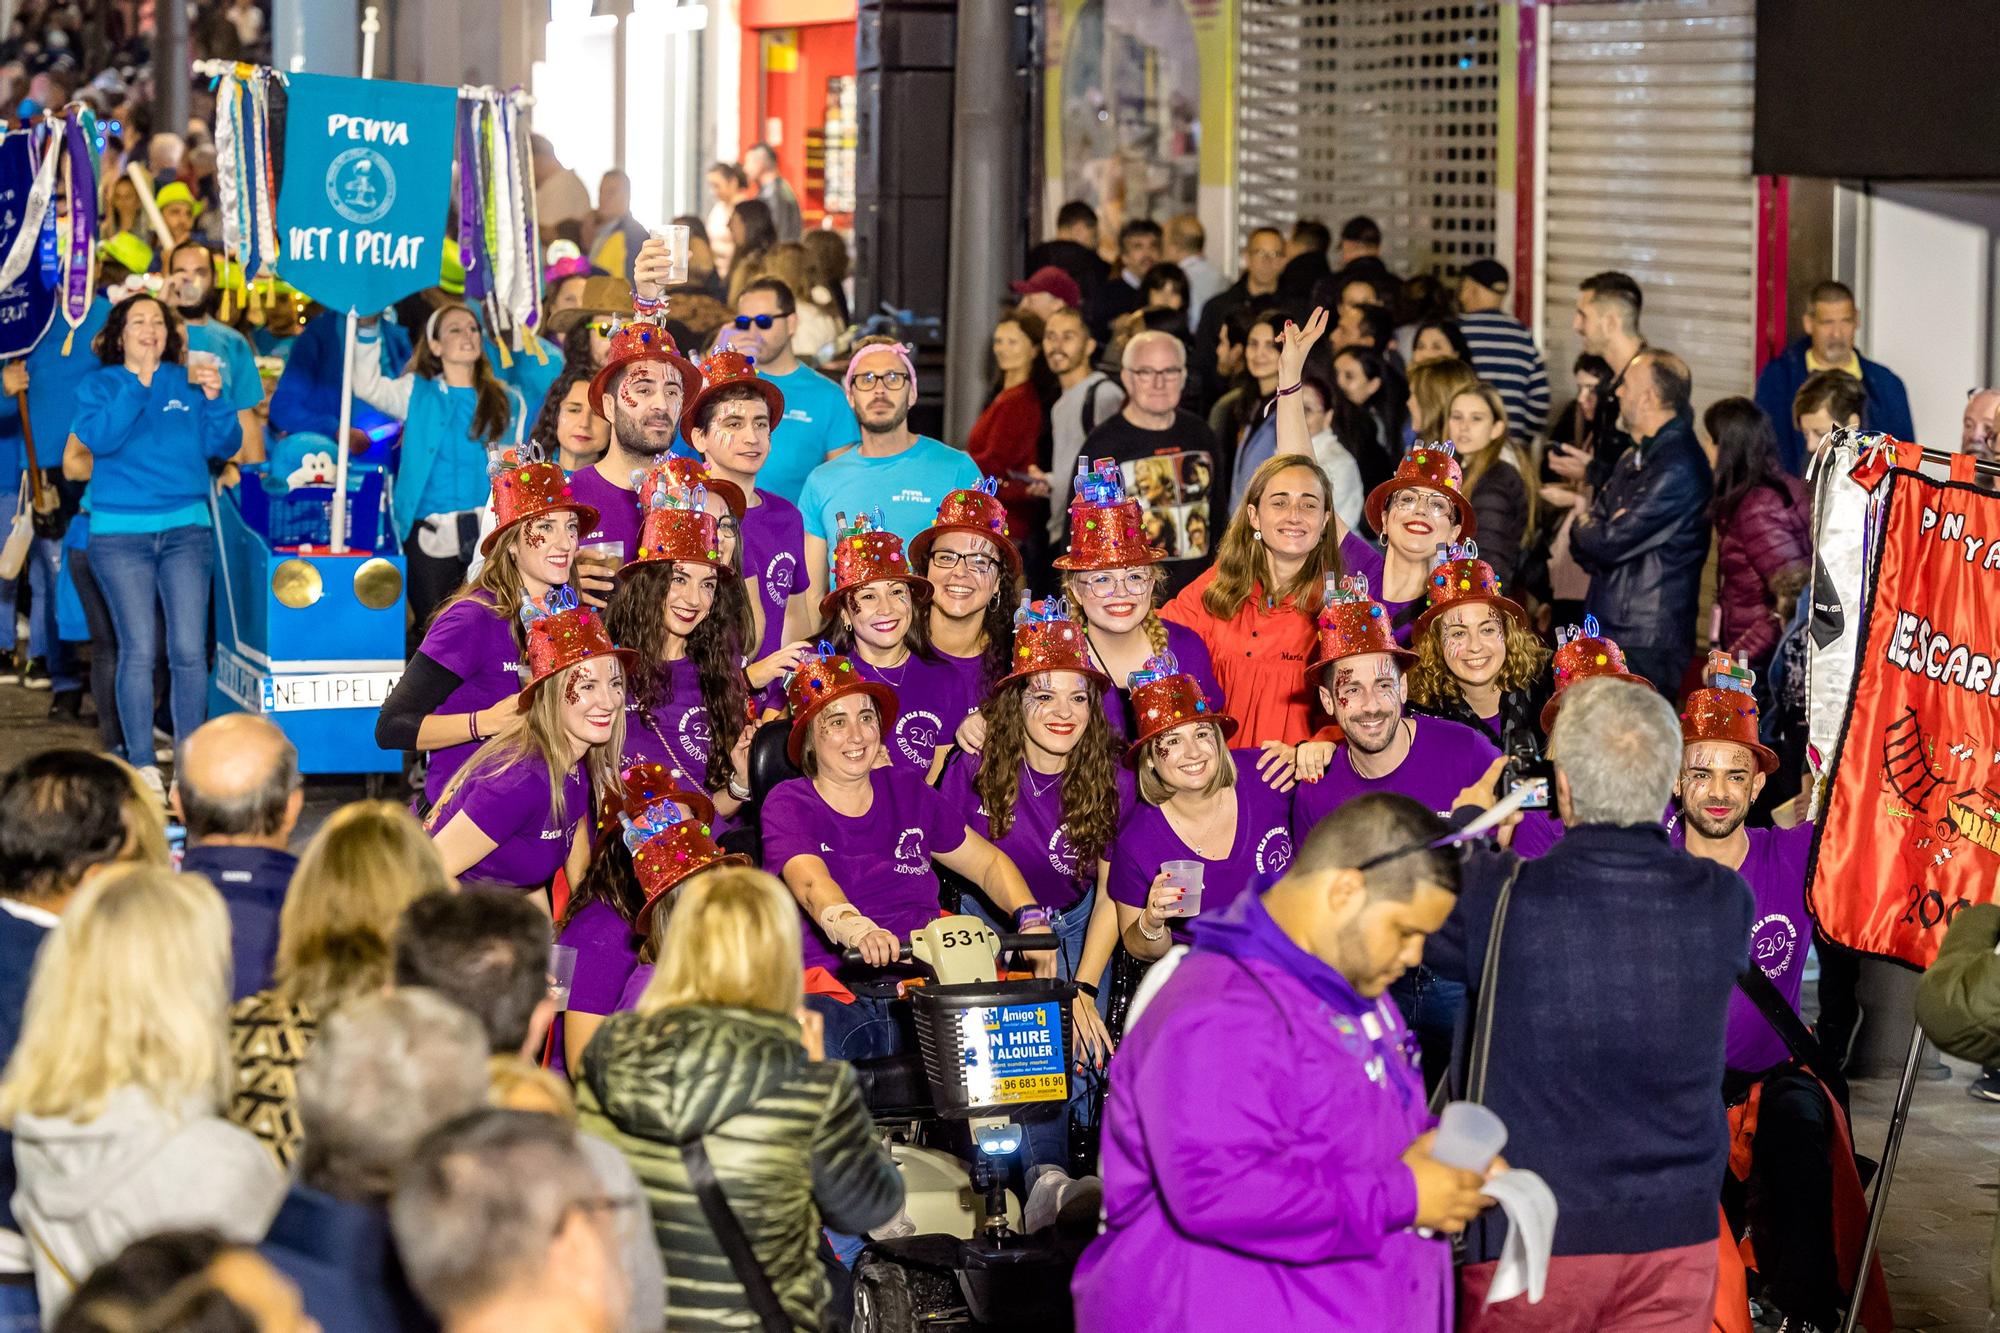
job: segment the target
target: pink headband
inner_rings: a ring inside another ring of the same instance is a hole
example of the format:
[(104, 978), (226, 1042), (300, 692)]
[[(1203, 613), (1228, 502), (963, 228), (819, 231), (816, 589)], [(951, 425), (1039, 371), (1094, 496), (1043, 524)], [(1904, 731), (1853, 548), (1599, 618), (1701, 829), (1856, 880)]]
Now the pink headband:
[(909, 387), (913, 401), (917, 394), (917, 378), (912, 359), (912, 349), (905, 343), (875, 343), (857, 349), (850, 360), (843, 380), (843, 390), (850, 392), (856, 373), (856, 365), (863, 356), (878, 352), (887, 352), (894, 355), (909, 378)]

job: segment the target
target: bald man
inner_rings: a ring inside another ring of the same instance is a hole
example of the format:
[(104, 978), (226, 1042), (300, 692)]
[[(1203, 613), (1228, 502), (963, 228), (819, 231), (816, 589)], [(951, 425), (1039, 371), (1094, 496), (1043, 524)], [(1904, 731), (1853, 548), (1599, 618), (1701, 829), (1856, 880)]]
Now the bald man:
[(234, 996), (239, 999), (270, 985), (276, 950), (279, 914), (297, 859), (286, 850), (303, 808), (303, 794), (294, 745), (274, 723), (254, 714), (230, 713), (211, 720), (195, 730), (186, 740), (170, 794), (171, 807), (187, 829), (188, 846), (179, 869), (207, 877), (223, 895), (231, 917), (235, 967)]

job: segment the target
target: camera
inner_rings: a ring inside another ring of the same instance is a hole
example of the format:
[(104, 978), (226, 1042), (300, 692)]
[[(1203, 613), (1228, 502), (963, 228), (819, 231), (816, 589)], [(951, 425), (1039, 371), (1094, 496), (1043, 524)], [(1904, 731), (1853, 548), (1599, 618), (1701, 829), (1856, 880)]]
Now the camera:
[(1503, 797), (1517, 785), (1526, 784), (1532, 789), (1521, 809), (1548, 809), (1552, 803), (1553, 783), (1553, 765), (1549, 759), (1530, 750), (1518, 749), (1509, 756), (1496, 787), (1496, 796)]

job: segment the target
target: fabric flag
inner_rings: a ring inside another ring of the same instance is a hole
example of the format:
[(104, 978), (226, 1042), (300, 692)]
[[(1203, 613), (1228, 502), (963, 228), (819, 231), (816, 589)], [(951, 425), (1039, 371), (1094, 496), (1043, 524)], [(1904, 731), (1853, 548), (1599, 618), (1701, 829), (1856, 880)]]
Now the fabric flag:
[(60, 275), (52, 229), (53, 211), (31, 212), (30, 198), (41, 159), (35, 147), (37, 131), (23, 130), (0, 137), (0, 253), (9, 250), (24, 228), (32, 225), (37, 235), (36, 251), (15, 280), (0, 293), (0, 358), (19, 357), (33, 348), (48, 329), (55, 313)]
[(2000, 872), (2000, 496), (1970, 484), (1970, 467), (1953, 467), (1960, 479), (1940, 483), (1902, 466), (1888, 473), (1885, 519), (1857, 655), (1852, 708), (1838, 745), (1825, 815), (1819, 821), (1807, 902), (1822, 930), (1839, 944), (1921, 968), (1932, 962), (1945, 930), (1965, 904), (1994, 901), (1996, 872)]
[(306, 74), (289, 75), (283, 182), (278, 208), (279, 272), (288, 283), (334, 310), (371, 314), (437, 281), (450, 199), (456, 90), (452, 88)]

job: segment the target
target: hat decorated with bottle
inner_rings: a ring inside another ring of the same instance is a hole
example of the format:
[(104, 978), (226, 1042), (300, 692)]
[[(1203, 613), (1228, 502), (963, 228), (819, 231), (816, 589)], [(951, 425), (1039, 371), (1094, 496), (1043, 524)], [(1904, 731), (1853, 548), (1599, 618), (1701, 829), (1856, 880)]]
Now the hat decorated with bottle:
[(576, 514), (580, 533), (595, 529), (599, 519), (598, 509), (574, 499), (568, 479), (559, 466), (547, 460), (541, 446), (532, 442), (519, 448), (508, 448), (488, 467), (492, 478), (492, 504), (496, 525), (481, 541), (481, 555), (489, 555), (501, 535), (515, 526), (551, 512), (566, 511)]
[(769, 413), (770, 425), (774, 428), (782, 421), (785, 409), (783, 393), (776, 383), (759, 375), (755, 369), (754, 358), (734, 348), (720, 346), (699, 364), (704, 386), (685, 404), (679, 427), (683, 439), (693, 444), (691, 431), (703, 406), (719, 397), (723, 391), (735, 388), (753, 389), (763, 398)]
[(1145, 539), (1139, 502), (1126, 496), (1120, 465), (1110, 458), (1097, 459), (1094, 468), (1087, 459), (1079, 458), (1070, 510), (1071, 542), (1067, 553), (1051, 562), (1057, 570), (1076, 571), (1128, 568), (1160, 562), (1166, 558), (1165, 550), (1149, 545)]
[(1527, 624), (1525, 613), (1517, 603), (1502, 595), (1500, 581), (1491, 564), (1479, 558), (1477, 542), (1464, 540), (1441, 548), (1426, 586), (1429, 607), (1415, 621), (1415, 632), (1421, 635), (1435, 619), (1454, 606), (1470, 604), (1483, 604), (1495, 607), (1524, 629)]
[(682, 488), (703, 487), (720, 498), (733, 517), (740, 523), (746, 511), (745, 497), (741, 488), (734, 482), (713, 477), (705, 460), (686, 446), (677, 446), (650, 469), (635, 471), (630, 475), (641, 511), (649, 507), (651, 494), (661, 488), (678, 486)]
[(620, 659), (628, 672), (636, 668), (637, 654), (613, 645), (602, 618), (591, 608), (581, 605), (575, 588), (560, 584), (549, 591), (540, 606), (524, 594), (520, 617), (526, 627), (527, 649), (526, 673), (528, 678), (517, 698), (522, 712), (527, 710), (537, 687), (552, 676), (588, 660), (610, 656)]
[(635, 815), (662, 799), (669, 799), (686, 808), (698, 823), (712, 823), (716, 814), (710, 796), (690, 787), (674, 767), (654, 761), (638, 761), (621, 767), (619, 787), (607, 794), (600, 809), (597, 822), (597, 836), (602, 837), (621, 827), (621, 816)]
[(1197, 679), (1181, 670), (1173, 652), (1163, 652), (1148, 659), (1141, 669), (1128, 675), (1131, 704), (1138, 726), (1125, 755), (1126, 765), (1135, 767), (1148, 744), (1164, 733), (1181, 726), (1203, 721), (1216, 723), (1225, 742), (1237, 731), (1237, 720), (1211, 708)]
[(1604, 676), (1652, 687), (1650, 680), (1629, 671), (1621, 649), (1616, 643), (1602, 635), (1599, 623), (1594, 616), (1586, 615), (1580, 627), (1568, 626), (1558, 630), (1556, 636), (1557, 646), (1552, 662), (1555, 692), (1542, 711), (1541, 722), (1544, 735), (1551, 731), (1560, 706), (1562, 692), (1581, 679)]
[(1112, 679), (1090, 661), (1083, 627), (1072, 616), (1065, 598), (1031, 601), (1025, 591), (1014, 617), (1014, 649), (1009, 673), (995, 684), (996, 691), (1013, 681), (1042, 672), (1065, 671), (1080, 673), (1108, 687)]
[(714, 843), (711, 822), (686, 814), (679, 803), (685, 793), (671, 792), (637, 812), (621, 811), (619, 818), (624, 827), (623, 838), (632, 857), (635, 873), (646, 899), (634, 920), (634, 929), (642, 935), (649, 932), (655, 908), (679, 884), (696, 873), (720, 865), (751, 865), (748, 856), (724, 852)]
[(1383, 605), (1371, 598), (1366, 575), (1355, 573), (1341, 577), (1329, 572), (1325, 577), (1323, 606), (1318, 616), (1314, 650), (1303, 672), (1309, 682), (1325, 667), (1341, 658), (1380, 653), (1389, 654), (1405, 666), (1416, 660), (1416, 655), (1395, 641), (1392, 625)]
[(909, 544), (908, 553), (913, 568), (924, 568), (932, 546), (939, 537), (954, 532), (982, 538), (990, 541), (1015, 578), (1022, 574), (1022, 563), (1019, 553), (1007, 533), (1007, 513), (997, 497), (998, 478), (982, 477), (975, 487), (951, 491), (940, 504), (934, 524), (918, 534)]
[(612, 382), (626, 369), (635, 363), (650, 361), (668, 366), (677, 373), (681, 381), (684, 403), (698, 394), (702, 386), (702, 376), (698, 368), (681, 354), (672, 336), (662, 323), (635, 318), (612, 332), (607, 359), (590, 383), (588, 394), (592, 412), (604, 414), (604, 398)]
[(722, 555), (716, 518), (706, 511), (706, 489), (698, 483), (688, 486), (671, 483), (651, 484), (644, 505), (637, 555), (618, 570), (620, 577), (644, 564), (689, 562), (709, 566), (725, 577), (735, 573)]
[(1736, 662), (1725, 651), (1711, 650), (1704, 673), (1706, 687), (1691, 691), (1684, 702), (1680, 720), (1684, 746), (1702, 742), (1726, 743), (1746, 747), (1755, 758), (1760, 771), (1768, 775), (1779, 767), (1778, 754), (1760, 742), (1759, 710), (1754, 696), (1755, 674), (1747, 665)]
[(1477, 522), (1475, 511), (1463, 493), (1463, 473), (1451, 441), (1428, 443), (1420, 441), (1410, 446), (1393, 477), (1375, 487), (1366, 498), (1365, 512), (1369, 523), (1377, 532), (1382, 531), (1385, 510), (1394, 494), (1404, 489), (1421, 488), (1435, 491), (1447, 497), (1456, 509), (1461, 538), (1476, 534)]
[(832, 618), (846, 594), (874, 581), (896, 581), (909, 585), (914, 601), (927, 604), (932, 590), (929, 582), (911, 571), (900, 536), (885, 530), (880, 507), (867, 514), (857, 515), (850, 525), (844, 513), (836, 514), (836, 538), (832, 554), (833, 585), (820, 604), (821, 617)]
[(821, 639), (814, 649), (802, 656), (786, 685), (786, 696), (793, 717), (787, 751), (793, 764), (800, 764), (812, 721), (827, 705), (848, 694), (866, 694), (877, 702), (882, 730), (886, 734), (898, 716), (899, 706), (893, 690), (885, 684), (863, 679), (849, 658), (835, 653), (830, 643)]

